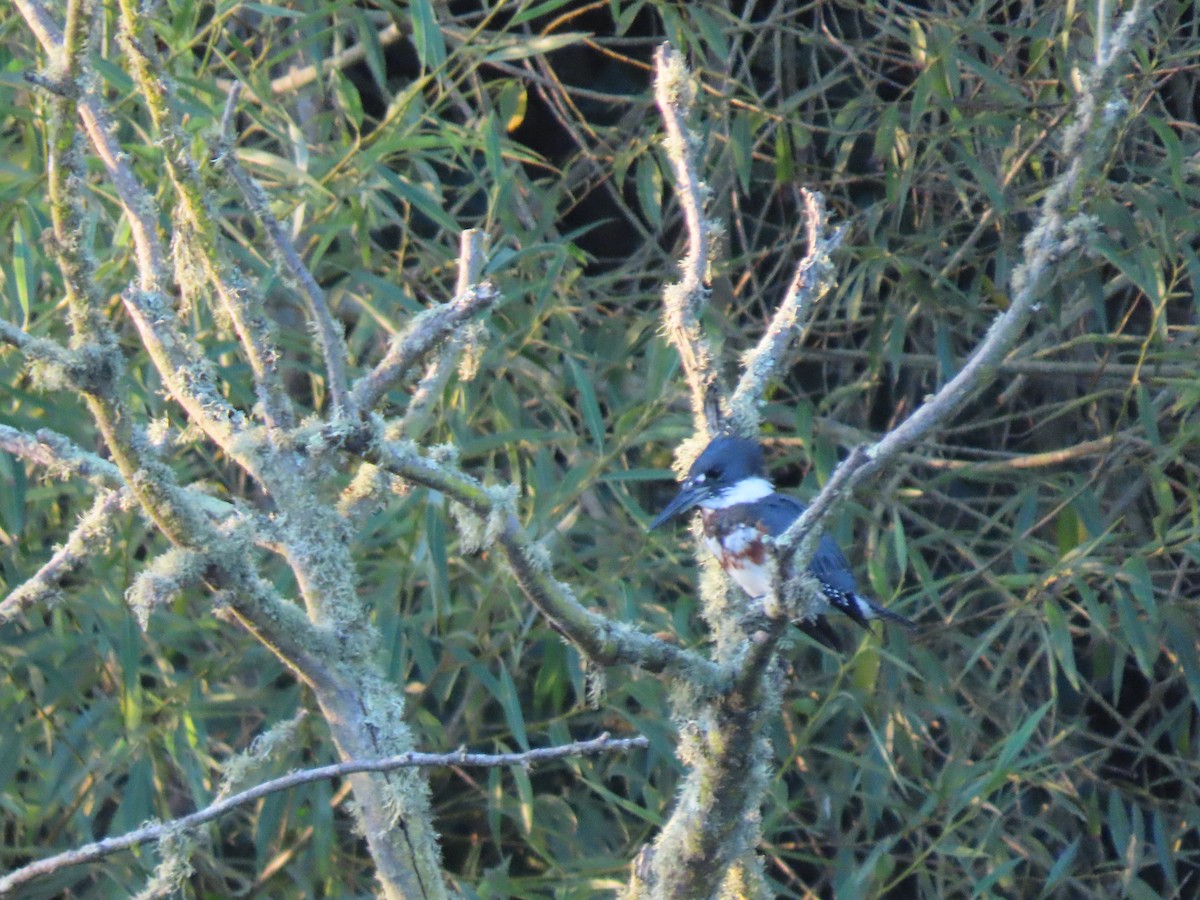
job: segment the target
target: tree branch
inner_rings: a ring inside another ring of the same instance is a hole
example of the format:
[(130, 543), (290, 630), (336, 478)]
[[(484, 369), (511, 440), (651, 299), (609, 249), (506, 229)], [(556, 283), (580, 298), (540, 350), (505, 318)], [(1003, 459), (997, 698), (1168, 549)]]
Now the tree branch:
[[(1116, 122), (1110, 103), (1120, 59), (1127, 51), (1145, 8), (1143, 0), (1136, 0), (1108, 42), (1099, 42), (1106, 51), (1098, 57), (1078, 99), (1077, 118), (1064, 135), (1062, 152), (1068, 167), (1049, 185), (1037, 219), (1023, 243), (1024, 257), (1011, 276), (1011, 301), (1007, 310), (992, 323), (985, 336), (958, 373), (908, 418), (859, 455), (855, 453), (838, 467), (848, 471), (828, 483), (809, 508), (826, 506), (826, 494), (850, 494), (867, 478), (880, 471), (898, 455), (938, 427), (948, 422), (978, 390), (990, 383), (1003, 358), (1027, 325), (1042, 293), (1052, 279), (1056, 263), (1085, 244), (1093, 223), (1081, 212), (1069, 217), (1083, 175), (1091, 170), (1092, 163)], [(786, 553), (796, 546), (813, 517), (807, 514), (796, 521), (776, 542), (781, 553)]]
[(97, 495), (92, 507), (81, 518), (64, 543), (36, 573), (9, 593), (0, 603), (0, 625), (6, 623), (34, 605), (48, 601), (58, 593), (62, 581), (89, 561), (91, 557), (105, 547), (114, 523), (113, 516), (117, 509), (128, 504), (133, 499), (128, 491), (103, 491)]
[(784, 352), (794, 339), (802, 339), (813, 305), (827, 293), (833, 283), (833, 266), (831, 255), (842, 243), (846, 229), (840, 228), (827, 235), (827, 216), (823, 197), (820, 193), (802, 189), (808, 251), (798, 265), (785, 295), (758, 344), (744, 359), (742, 373), (729, 404), (733, 428), (739, 434), (756, 435), (759, 424), (758, 407), (763, 401), (763, 396), (769, 380), (782, 364)]
[[(457, 329), (449, 338), (438, 359), (430, 364), (417, 386), (399, 425), (398, 433), (413, 441), (421, 437), (426, 427), (433, 405), (441, 395), (459, 358), (472, 342), (469, 329)], [(461, 233), (456, 295), (462, 295), (479, 282), (483, 271), (485, 233), (477, 229), (468, 229)]]
[(232, 126), (237, 99), (242, 87), (239, 82), (230, 89), (222, 119), (222, 130), (216, 155), (218, 161), (238, 188), (249, 211), (262, 225), (276, 256), (298, 284), (305, 299), (325, 364), (335, 417), (347, 413), (349, 396), (347, 368), (349, 356), (342, 329), (331, 313), (325, 295), (270, 208), (269, 199), (255, 180), (245, 171), (237, 157)]
[(694, 155), (699, 139), (688, 130), (686, 121), (695, 97), (689, 72), (677, 52), (666, 43), (656, 49), (654, 58), (655, 98), (663, 119), (666, 135), (664, 146), (674, 173), (676, 195), (683, 211), (688, 239), (688, 251), (681, 263), (682, 280), (663, 289), (664, 323), (669, 338), (679, 354), (691, 397), (695, 431), (711, 436), (719, 430), (721, 393), (714, 365), (711, 345), (700, 328), (699, 319), (709, 295), (709, 254), (714, 228), (704, 215), (709, 190), (698, 175)]
[(406, 329), (394, 336), (384, 357), (374, 368), (355, 383), (351, 397), (351, 409), (360, 414), (365, 414), (374, 408), (385, 393), (440, 342), (469, 319), (491, 308), (501, 300), (501, 296), (494, 286), (486, 282), (472, 286), (445, 304), (427, 309), (416, 316)]
[[(464, 534), (464, 544), (482, 547), (494, 540), (500, 543), (519, 588), (546, 619), (548, 624), (590, 658), (602, 664), (628, 664), (681, 679), (703, 693), (720, 690), (725, 681), (720, 668), (695, 653), (650, 636), (629, 625), (595, 614), (580, 604), (568, 586), (549, 575), (549, 559), (520, 526), (513, 512), (511, 490), (486, 486), (473, 477), (421, 455), (411, 443), (385, 440), (380, 430), (340, 428), (336, 424), (325, 429), (325, 438), (392, 474), (440, 492), (485, 521), (474, 526), (472, 534)], [(467, 531), (465, 523), (460, 523), (460, 530)]]
[(606, 733), (594, 739), (518, 753), (489, 754), (461, 752), (440, 754), (409, 752), (382, 759), (349, 761), (296, 772), (268, 781), (219, 801), (194, 813), (168, 822), (148, 825), (116, 838), (108, 838), (37, 861), (0, 877), (0, 896), (7, 895), (20, 886), (68, 867), (95, 861), (117, 852), (176, 835), (214, 820), (241, 806), (254, 802), (268, 795), (317, 781), (334, 779), (360, 773), (384, 773), (407, 768), (532, 766), (570, 757), (646, 748), (650, 742), (644, 737), (613, 739)]

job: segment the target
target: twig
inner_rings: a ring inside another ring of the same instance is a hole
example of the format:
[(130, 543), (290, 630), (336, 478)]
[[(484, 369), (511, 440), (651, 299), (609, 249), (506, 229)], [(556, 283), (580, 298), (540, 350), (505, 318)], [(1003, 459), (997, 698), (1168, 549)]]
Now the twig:
[(164, 823), (149, 825), (115, 838), (108, 838), (37, 861), (0, 877), (0, 896), (11, 893), (17, 887), (65, 868), (94, 861), (117, 852), (193, 829), (267, 795), (317, 781), (333, 779), (359, 773), (378, 773), (418, 767), (479, 767), (530, 766), (569, 757), (644, 748), (650, 744), (646, 737), (613, 740), (606, 732), (595, 739), (518, 753), (487, 754), (462, 752), (439, 754), (411, 752), (377, 760), (354, 760), (296, 772), (268, 781), (212, 804), (192, 814)]
[(654, 60), (655, 78), (655, 99), (662, 116), (666, 133), (665, 148), (674, 172), (675, 192), (683, 211), (688, 239), (688, 251), (681, 263), (681, 281), (664, 289), (664, 322), (668, 336), (679, 353), (690, 392), (695, 430), (712, 435), (719, 429), (719, 393), (710, 344), (699, 327), (699, 317), (708, 298), (710, 227), (704, 213), (708, 189), (699, 178), (693, 152), (697, 139), (687, 129), (686, 121), (694, 96), (687, 69), (678, 54), (666, 43), (656, 49)]
[(324, 360), (335, 418), (347, 413), (349, 393), (347, 369), (348, 354), (342, 329), (331, 313), (324, 293), (303, 261), (288, 235), (270, 209), (269, 199), (258, 183), (242, 167), (235, 151), (232, 129), (233, 113), (242, 86), (236, 82), (230, 89), (221, 122), (222, 128), (218, 160), (238, 188), (249, 211), (262, 224), (276, 255), (301, 288)]
[(439, 343), (469, 319), (498, 303), (502, 297), (492, 284), (485, 282), (473, 286), (447, 303), (421, 312), (404, 331), (394, 336), (385, 357), (355, 384), (351, 394), (351, 409), (362, 415), (372, 410), (386, 392)]
[[(1159, 381), (1169, 379), (1193, 379), (1196, 374), (1196, 365), (1181, 363), (1159, 363), (1151, 366), (1143, 363), (1121, 363), (1099, 360), (1095, 361), (1012, 358), (1000, 361), (995, 368), (998, 374), (1031, 376), (1039, 378), (1060, 379), (1070, 377), (1100, 380), (1117, 380), (1126, 381), (1135, 376), (1144, 381)], [(868, 349), (846, 348), (811, 348), (805, 350), (805, 359), (811, 361), (870, 362), (876, 354)], [(932, 354), (906, 352), (894, 357), (886, 356), (886, 362), (918, 370), (937, 371), (943, 364)]]
[(0, 449), (36, 464), (53, 476), (60, 477), (77, 476), (107, 487), (122, 487), (124, 483), (121, 473), (116, 465), (79, 447), (65, 437), (47, 429), (41, 429), (34, 435), (0, 423)]
[(113, 525), (113, 512), (133, 499), (127, 490), (116, 491), (104, 491), (97, 495), (92, 507), (82, 517), (65, 542), (35, 574), (9, 593), (0, 603), (0, 625), (8, 622), (30, 607), (48, 600), (58, 592), (62, 581), (86, 563), (96, 553), (104, 548)]
[[(398, 428), (398, 433), (409, 439), (418, 439), (424, 431), (433, 405), (441, 395), (458, 359), (471, 342), (471, 335), (467, 329), (459, 329), (452, 334), (436, 361), (430, 364), (417, 386)], [(456, 295), (463, 295), (480, 280), (484, 262), (484, 245), (487, 235), (479, 229), (468, 229), (461, 233)]]
[(735, 428), (741, 434), (756, 434), (758, 430), (757, 406), (761, 403), (768, 380), (781, 365), (784, 351), (792, 340), (807, 324), (811, 308), (831, 287), (833, 266), (830, 256), (842, 243), (845, 232), (841, 227), (826, 235), (826, 213), (824, 199), (820, 193), (802, 189), (808, 251), (798, 265), (792, 280), (768, 327), (755, 348), (746, 357), (742, 374), (730, 402), (730, 409)]

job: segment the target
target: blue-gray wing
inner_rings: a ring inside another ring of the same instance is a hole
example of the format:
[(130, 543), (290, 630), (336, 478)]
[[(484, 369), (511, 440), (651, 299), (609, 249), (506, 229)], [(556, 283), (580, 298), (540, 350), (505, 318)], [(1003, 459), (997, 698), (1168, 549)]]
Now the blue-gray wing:
[[(821, 539), (809, 567), (811, 574), (820, 581), (837, 591), (852, 595), (857, 589), (856, 582), (847, 559), (833, 538), (826, 533)], [(778, 537), (805, 511), (806, 505), (799, 500), (786, 494), (774, 493), (760, 501), (755, 508), (756, 516), (771, 537)]]

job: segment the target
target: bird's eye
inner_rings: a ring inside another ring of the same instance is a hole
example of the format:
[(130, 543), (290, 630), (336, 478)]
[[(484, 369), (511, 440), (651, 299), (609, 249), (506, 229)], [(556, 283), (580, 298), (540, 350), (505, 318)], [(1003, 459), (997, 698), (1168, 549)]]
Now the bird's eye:
[(720, 470), (714, 467), (708, 470), (702, 477), (709, 478), (719, 478), (721, 473)]

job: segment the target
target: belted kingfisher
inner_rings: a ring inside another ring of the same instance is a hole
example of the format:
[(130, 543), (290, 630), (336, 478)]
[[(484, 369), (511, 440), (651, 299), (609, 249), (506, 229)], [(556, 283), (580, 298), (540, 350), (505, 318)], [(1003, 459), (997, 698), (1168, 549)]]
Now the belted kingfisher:
[[(650, 525), (651, 530), (689, 509), (700, 507), (705, 543), (728, 573), (753, 600), (763, 597), (771, 588), (764, 536), (778, 537), (806, 510), (806, 505), (790, 495), (779, 493), (767, 477), (760, 445), (753, 440), (721, 435), (713, 440), (693, 463), (677, 495)], [(917, 624), (859, 594), (849, 563), (833, 538), (824, 534), (809, 565), (809, 572), (819, 583), (829, 604), (866, 629), (870, 620), (883, 619), (915, 629)]]

